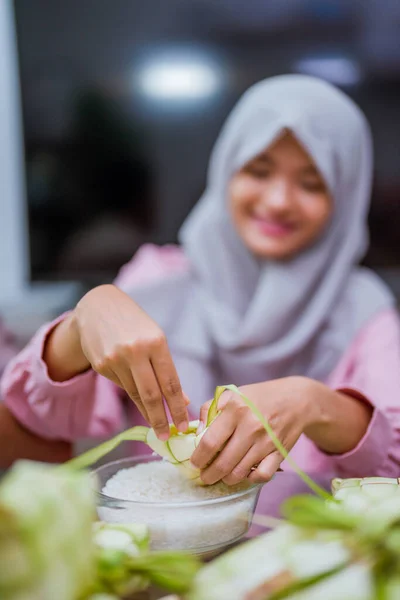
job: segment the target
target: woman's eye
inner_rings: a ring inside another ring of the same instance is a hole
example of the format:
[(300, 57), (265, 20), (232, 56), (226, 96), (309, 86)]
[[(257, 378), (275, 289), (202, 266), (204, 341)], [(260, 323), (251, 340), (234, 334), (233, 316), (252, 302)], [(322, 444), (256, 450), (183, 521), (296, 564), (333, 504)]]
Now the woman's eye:
[(249, 165), (246, 170), (246, 173), (254, 177), (259, 178), (265, 178), (269, 176), (270, 174), (270, 169), (267, 167), (263, 165)]
[(301, 186), (305, 191), (313, 193), (321, 193), (325, 191), (325, 188), (324, 183), (318, 180), (313, 180), (315, 181), (302, 181)]

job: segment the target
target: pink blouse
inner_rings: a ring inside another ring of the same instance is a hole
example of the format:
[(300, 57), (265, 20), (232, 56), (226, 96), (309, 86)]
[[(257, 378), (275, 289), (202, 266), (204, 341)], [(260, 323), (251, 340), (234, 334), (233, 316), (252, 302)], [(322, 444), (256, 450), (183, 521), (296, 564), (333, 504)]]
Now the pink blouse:
[[(301, 437), (291, 452), (291, 456), (301, 467), (309, 472), (329, 474), (345, 477), (374, 475), (396, 477), (400, 476), (400, 321), (394, 308), (379, 313), (361, 330), (325, 383), (333, 389), (345, 391), (350, 394), (362, 394), (374, 407), (373, 416), (365, 436), (352, 451), (342, 455), (328, 455), (322, 452), (305, 436)], [(62, 317), (42, 327), (22, 352), (13, 359), (6, 369), (2, 383), (2, 395), (6, 404), (18, 420), (32, 432), (49, 439), (77, 440), (83, 438), (102, 438), (110, 436), (118, 431), (122, 422), (122, 392), (113, 383), (90, 370), (65, 382), (55, 382), (50, 379), (42, 355), (46, 336)], [(121, 271), (115, 283), (123, 289), (158, 278), (166, 277), (187, 267), (187, 262), (181, 250), (173, 246), (162, 247), (144, 246), (130, 262)], [(290, 469), (289, 465), (283, 464), (283, 469)]]
[(9, 361), (17, 354), (17, 348), (13, 337), (6, 327), (4, 323), (0, 317), (0, 378)]

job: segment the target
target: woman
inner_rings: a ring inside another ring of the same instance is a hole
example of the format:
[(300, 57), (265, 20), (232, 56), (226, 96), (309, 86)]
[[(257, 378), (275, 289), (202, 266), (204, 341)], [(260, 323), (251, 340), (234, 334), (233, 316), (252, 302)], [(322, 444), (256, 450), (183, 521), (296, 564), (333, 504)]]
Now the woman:
[[(0, 454), (0, 470), (7, 468), (16, 460), (24, 458), (30, 458), (34, 460), (52, 462), (62, 462), (70, 458), (71, 454), (70, 444), (60, 441), (47, 440), (35, 435), (23, 428), (3, 403), (0, 396), (0, 437), (1, 441)], [(0, 316), (0, 379), (7, 364), (17, 353), (17, 348), (14, 337), (8, 330)]]
[[(122, 271), (115, 286), (101, 286), (86, 294), (74, 311), (42, 329), (8, 369), (2, 386), (8, 408), (28, 429), (47, 438), (70, 440), (80, 437), (111, 435), (120, 424), (121, 401), (118, 386), (126, 391), (162, 440), (169, 436), (163, 396), (176, 426), (183, 431), (187, 428), (187, 398), (195, 415), (218, 383), (237, 383), (261, 410), (295, 460), (303, 469), (347, 476), (398, 475), (400, 416), (400, 347), (399, 324), (391, 294), (374, 274), (357, 266), (367, 247), (367, 216), (372, 166), (370, 130), (361, 112), (345, 95), (322, 81), (302, 76), (282, 76), (256, 84), (244, 95), (224, 126), (212, 155), (206, 192), (180, 232), (182, 248), (144, 248)], [(240, 399), (227, 393), (221, 398), (226, 408), (204, 436), (193, 458), (207, 484), (221, 479), (232, 485), (247, 477), (251, 481), (268, 481), (283, 460), (253, 415)]]

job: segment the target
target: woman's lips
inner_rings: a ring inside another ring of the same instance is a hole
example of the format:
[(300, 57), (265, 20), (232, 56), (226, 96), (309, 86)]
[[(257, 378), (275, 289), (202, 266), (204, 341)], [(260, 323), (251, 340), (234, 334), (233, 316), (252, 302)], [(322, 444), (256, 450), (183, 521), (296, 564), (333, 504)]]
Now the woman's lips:
[(294, 232), (295, 227), (294, 225), (275, 220), (262, 218), (261, 217), (253, 216), (253, 220), (257, 228), (263, 235), (271, 237), (279, 238), (284, 237)]

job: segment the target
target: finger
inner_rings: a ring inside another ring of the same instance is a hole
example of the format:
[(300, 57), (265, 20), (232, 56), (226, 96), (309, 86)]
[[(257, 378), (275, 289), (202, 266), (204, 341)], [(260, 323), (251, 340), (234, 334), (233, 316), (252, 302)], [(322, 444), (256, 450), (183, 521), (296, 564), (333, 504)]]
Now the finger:
[[(203, 404), (200, 410), (200, 422), (206, 425), (210, 408), (213, 401), (212, 399), (207, 402)], [(225, 391), (221, 396), (218, 402), (218, 412), (222, 411), (227, 405), (232, 396), (230, 391)]]
[(218, 452), (220, 452), (225, 444), (235, 431), (236, 425), (236, 419), (233, 411), (226, 411), (220, 414), (204, 434), (198, 446), (192, 456), (191, 461), (196, 468), (205, 469), (213, 460)]
[(149, 423), (149, 419), (147, 411), (143, 404), (136, 386), (131, 373), (128, 369), (120, 368), (116, 377), (119, 379), (121, 387), (124, 389), (134, 403), (145, 420)]
[(164, 405), (162, 394), (157, 380), (151, 365), (149, 361), (137, 362), (132, 369), (132, 374), (138, 393), (148, 415), (148, 420), (151, 426), (154, 430), (158, 438), (164, 441), (169, 438), (169, 425), (167, 416)]
[(173, 422), (179, 431), (184, 432), (188, 429), (189, 421), (187, 406), (178, 376), (167, 345), (163, 344), (155, 349), (151, 357), (151, 363), (158, 382), (169, 409)]
[(187, 407), (190, 403), (190, 400), (186, 394), (184, 392), (183, 394), (184, 400)]
[[(221, 452), (218, 454), (209, 467), (202, 471), (201, 478), (205, 484), (210, 485), (222, 480), (234, 471), (237, 466), (244, 458), (252, 446), (251, 436), (243, 437), (237, 428)], [(249, 472), (250, 468), (241, 479), (245, 479)]]
[(277, 452), (273, 452), (263, 459), (255, 470), (249, 475), (248, 480), (253, 483), (264, 483), (270, 481), (270, 480), (279, 468), (283, 458), (281, 454)]
[(265, 458), (266, 454), (265, 448), (259, 443), (253, 445), (244, 456), (240, 462), (238, 462), (228, 475), (224, 476), (223, 482), (229, 485), (235, 485), (249, 478), (249, 476), (253, 467), (261, 462)]
[(207, 417), (210, 406), (212, 401), (210, 400), (201, 406), (200, 412), (200, 416), (199, 418), (200, 420), (204, 425), (207, 421)]
[(102, 370), (102, 375), (111, 381), (119, 387), (123, 389), (124, 389), (124, 387), (119, 378), (111, 369), (106, 368)]
[(233, 393), (228, 390), (227, 390), (223, 392), (218, 401), (218, 411), (223, 411), (221, 410), (225, 409), (228, 404), (233, 398)]

